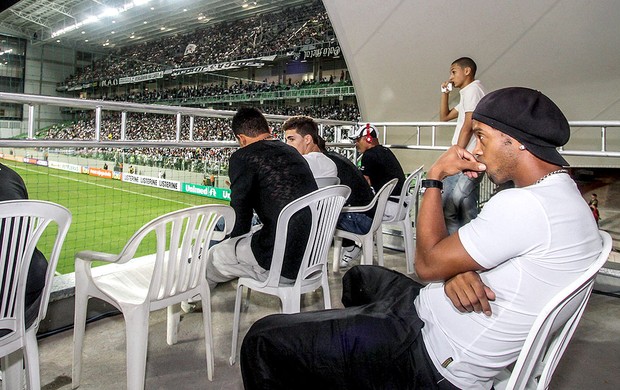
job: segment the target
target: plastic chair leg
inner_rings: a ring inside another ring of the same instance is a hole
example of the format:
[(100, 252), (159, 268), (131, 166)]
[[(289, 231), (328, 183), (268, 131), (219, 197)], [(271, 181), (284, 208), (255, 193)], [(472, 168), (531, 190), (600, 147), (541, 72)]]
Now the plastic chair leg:
[(79, 387), (81, 379), (82, 365), (82, 355), (85, 330), (86, 318), (88, 299), (86, 293), (81, 291), (79, 281), (76, 285), (75, 302), (74, 325), (73, 350), (72, 384), (73, 389)]
[(324, 308), (327, 309), (331, 309), (331, 297), (329, 285), (327, 275), (327, 269), (325, 264), (325, 268), (323, 272), (322, 279), (322, 285), (324, 304)]
[(379, 228), (375, 233), (375, 239), (377, 254), (378, 259), (378, 263), (380, 266), (384, 266), (384, 262), (383, 243), (383, 235), (382, 226), (379, 226)]
[(403, 242), (404, 242), (405, 254), (407, 269), (407, 273), (410, 274), (414, 273), (415, 246), (414, 245), (413, 229), (411, 223), (411, 222), (408, 218), (401, 222), (402, 226)]
[(301, 304), (301, 295), (298, 291), (297, 293), (290, 291), (292, 292), (285, 292), (283, 296), (280, 297), (282, 304), (282, 313), (287, 314), (299, 313)]
[(362, 259), (360, 263), (363, 265), (373, 265), (373, 252), (374, 250), (373, 235), (368, 233), (362, 243)]
[(234, 365), (236, 361), (237, 346), (238, 342), (238, 337), (240, 322), (241, 297), (243, 290), (243, 285), (239, 284), (237, 288), (233, 320), (232, 338), (231, 349), (231, 355), (229, 361), (230, 365)]
[(32, 326), (31, 329), (27, 330), (25, 336), (24, 360), (26, 373), (27, 388), (32, 389), (40, 389), (40, 388), (39, 357), (38, 346), (36, 336), (36, 329)]
[(180, 320), (181, 307), (180, 303), (176, 303), (167, 307), (167, 344), (172, 345), (176, 344), (178, 340), (178, 328)]
[(22, 370), (23, 354), (22, 350), (17, 350), (1, 358), (2, 374), (2, 390), (7, 390), (20, 389), (24, 388)]
[(333, 265), (332, 270), (334, 273), (339, 272), (340, 268), (340, 259), (341, 255), (342, 243), (343, 239), (340, 237), (334, 237), (333, 250)]
[(210, 294), (208, 284), (207, 286), (205, 282), (205, 288), (201, 294), (202, 306), (203, 324), (205, 336), (205, 349), (206, 353), (207, 365), (208, 380), (211, 381), (213, 380), (214, 365), (213, 346), (213, 337), (212, 326), (211, 309)]
[(148, 345), (149, 315), (149, 311), (141, 308), (123, 308), (122, 312), (125, 318), (126, 326), (126, 330), (127, 390), (144, 390), (147, 349)]

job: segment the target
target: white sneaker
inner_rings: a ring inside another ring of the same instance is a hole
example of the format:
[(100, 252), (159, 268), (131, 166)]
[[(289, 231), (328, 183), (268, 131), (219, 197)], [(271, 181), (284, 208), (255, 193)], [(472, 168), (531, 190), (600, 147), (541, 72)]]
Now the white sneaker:
[(201, 301), (182, 301), (181, 304), (181, 308), (184, 313), (191, 313), (197, 311), (201, 311), (202, 307)]
[(354, 245), (349, 247), (344, 247), (342, 257), (340, 261), (340, 268), (347, 268), (352, 261), (357, 261), (360, 257), (362, 252), (362, 248), (358, 246)]

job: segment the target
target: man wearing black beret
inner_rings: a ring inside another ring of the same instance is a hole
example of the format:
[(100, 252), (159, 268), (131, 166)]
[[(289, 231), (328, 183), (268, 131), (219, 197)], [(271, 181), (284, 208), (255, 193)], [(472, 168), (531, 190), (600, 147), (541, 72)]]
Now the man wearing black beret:
[[(567, 143), (570, 133), (568, 122), (560, 110), (548, 97), (532, 89), (513, 87), (491, 92), (479, 102), (473, 114), (473, 129), (477, 142), (472, 154), (454, 145), (432, 165), (422, 183), (423, 193), (417, 224), (416, 273), (429, 284), (423, 287), (405, 276), (380, 267), (358, 266), (346, 273), (343, 282), (343, 310), (266, 317), (253, 325), (242, 345), (242, 373), (246, 389), (268, 388), (273, 389), (298, 388), (352, 389), (365, 388), (400, 389), (489, 389), (499, 372), (516, 360), (537, 315), (549, 300), (591, 266), (603, 249), (598, 229), (574, 182), (563, 168), (567, 163), (555, 148)], [(452, 235), (448, 234), (443, 216), (441, 199), (442, 179), (459, 171), (474, 177), (484, 170), (496, 185), (512, 180), (516, 187), (502, 191), (489, 200), (479, 215)]]

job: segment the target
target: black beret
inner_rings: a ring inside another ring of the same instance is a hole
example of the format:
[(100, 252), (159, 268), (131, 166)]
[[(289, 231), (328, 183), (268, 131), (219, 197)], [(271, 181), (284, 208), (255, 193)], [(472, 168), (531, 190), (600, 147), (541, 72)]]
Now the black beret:
[(519, 141), (535, 156), (545, 161), (562, 166), (569, 166), (568, 162), (560, 155), (556, 148), (564, 145), (568, 142), (570, 135), (570, 129), (567, 119), (555, 103), (539, 91), (522, 87), (510, 87), (493, 91), (482, 98), (477, 105), (473, 113), (472, 118), (504, 133)]

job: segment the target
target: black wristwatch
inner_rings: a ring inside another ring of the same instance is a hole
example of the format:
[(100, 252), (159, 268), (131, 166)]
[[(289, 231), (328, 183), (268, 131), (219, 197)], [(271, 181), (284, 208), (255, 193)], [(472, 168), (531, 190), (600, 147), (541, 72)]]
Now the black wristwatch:
[(430, 179), (426, 179), (421, 181), (421, 183), (420, 194), (424, 194), (425, 190), (429, 188), (437, 188), (441, 190), (443, 190), (443, 182), (439, 180)]

